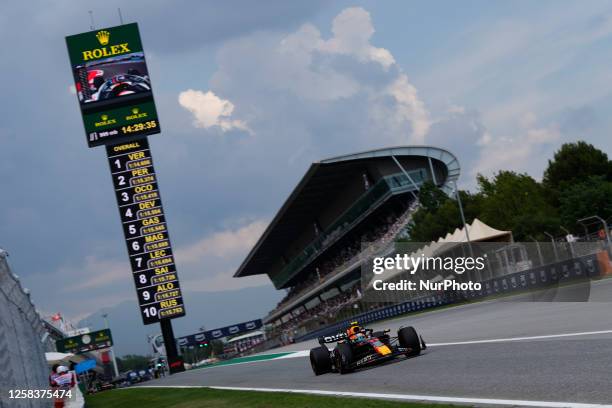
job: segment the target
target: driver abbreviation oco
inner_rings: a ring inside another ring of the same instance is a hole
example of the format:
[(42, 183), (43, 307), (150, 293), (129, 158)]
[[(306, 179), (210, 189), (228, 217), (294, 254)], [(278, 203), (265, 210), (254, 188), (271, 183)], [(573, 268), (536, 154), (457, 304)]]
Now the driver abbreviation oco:
[(466, 282), (457, 282), (453, 280), (446, 280), (434, 282), (429, 280), (419, 280), (417, 286), (417, 282), (406, 280), (402, 280), (395, 282), (385, 282), (381, 280), (375, 280), (372, 285), (373, 289), (379, 291), (383, 291), (387, 290), (392, 291), (411, 291), (415, 290), (428, 291), (433, 290), (474, 291), (480, 291), (482, 288), (482, 283), (470, 281)]

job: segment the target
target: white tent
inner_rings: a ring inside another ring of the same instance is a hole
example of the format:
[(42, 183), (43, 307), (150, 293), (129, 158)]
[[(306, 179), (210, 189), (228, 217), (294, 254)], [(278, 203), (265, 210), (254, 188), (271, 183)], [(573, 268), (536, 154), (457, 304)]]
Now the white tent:
[(69, 353), (53, 352), (46, 352), (45, 354), (47, 362), (52, 363), (59, 362), (63, 360), (65, 360), (73, 356), (74, 354)]
[[(449, 250), (456, 245), (467, 242), (466, 227), (469, 235), (470, 242), (480, 242), (494, 240), (512, 242), (513, 240), (511, 231), (503, 231), (495, 229), (475, 218), (471, 224), (467, 224), (463, 229), (456, 228), (452, 235), (449, 231), (443, 239), (442, 237), (421, 248), (410, 255), (412, 257), (417, 257), (422, 255), (426, 257), (431, 257), (435, 256), (439, 253), (443, 253)], [(380, 276), (383, 280), (387, 280), (404, 271), (396, 270), (390, 270)], [(374, 276), (370, 285), (380, 277)]]
[(512, 241), (512, 231), (504, 231), (493, 228), (476, 218), (475, 218), (472, 223), (461, 229), (457, 228), (452, 234), (449, 233), (443, 238), (438, 239), (437, 243), (439, 244), (460, 243), (467, 242), (466, 227), (468, 231), (470, 242), (478, 242), (487, 241), (495, 239), (510, 242)]
[(470, 240), (476, 242), (485, 241), (504, 238), (504, 241), (510, 242), (513, 241), (512, 235), (512, 231), (503, 231), (493, 228), (479, 220), (476, 217), (468, 230), (470, 236)]

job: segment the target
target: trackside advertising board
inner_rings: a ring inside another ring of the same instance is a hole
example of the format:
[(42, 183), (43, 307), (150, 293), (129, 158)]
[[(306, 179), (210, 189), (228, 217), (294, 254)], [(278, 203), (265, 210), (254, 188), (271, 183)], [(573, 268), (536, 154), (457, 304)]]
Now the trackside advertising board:
[(66, 37), (66, 41), (76, 90), (89, 147), (110, 143), (119, 143), (143, 136), (160, 133), (160, 128), (145, 57), (137, 23), (133, 23), (94, 31)]
[(58, 340), (56, 342), (56, 347), (59, 352), (77, 354), (111, 347), (113, 343), (111, 332), (109, 329), (105, 329), (80, 335)]
[(196, 345), (202, 342), (231, 336), (235, 336), (261, 328), (264, 324), (260, 318), (255, 320), (249, 321), (236, 324), (202, 332), (178, 338), (177, 342), (179, 346), (183, 347)]

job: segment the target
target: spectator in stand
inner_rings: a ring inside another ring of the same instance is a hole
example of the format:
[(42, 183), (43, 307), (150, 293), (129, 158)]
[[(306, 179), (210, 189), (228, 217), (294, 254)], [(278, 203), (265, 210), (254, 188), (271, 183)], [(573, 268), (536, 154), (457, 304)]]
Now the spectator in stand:
[[(405, 225), (408, 221), (415, 207), (413, 202), (409, 207), (401, 211), (400, 213), (394, 212), (380, 218), (378, 223), (374, 223), (375, 227), (371, 230), (365, 232), (357, 239), (344, 245), (340, 250), (332, 254), (318, 264), (311, 267), (310, 272), (304, 280), (290, 288), (286, 296), (277, 304), (277, 308), (279, 308), (296, 298), (300, 294), (314, 287), (318, 283), (324, 282), (327, 277), (343, 267), (353, 262), (357, 261), (362, 251), (362, 242), (369, 243), (368, 251), (371, 247), (374, 252), (383, 245), (393, 240)], [(323, 315), (327, 315), (327, 308), (316, 307), (312, 314), (315, 317), (319, 312)], [(296, 318), (307, 317), (301, 315)]]

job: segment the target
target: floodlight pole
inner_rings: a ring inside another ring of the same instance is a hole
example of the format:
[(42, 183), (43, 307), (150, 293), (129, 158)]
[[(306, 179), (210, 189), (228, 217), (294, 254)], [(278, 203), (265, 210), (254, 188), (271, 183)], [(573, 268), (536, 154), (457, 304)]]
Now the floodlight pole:
[(567, 243), (568, 242), (570, 248), (570, 252), (573, 259), (575, 256), (573, 245), (573, 244), (567, 237), (567, 236), (572, 235), (569, 230), (562, 226), (559, 227), (567, 234), (566, 239)]
[(437, 180), (434, 169), (432, 161), (430, 156), (428, 154), (428, 162), (430, 169), (431, 174), (434, 185), (438, 186)]
[(557, 261), (559, 260), (557, 251), (554, 238), (552, 235), (545, 231), (544, 230), (544, 234), (550, 238), (553, 246), (553, 250), (555, 257), (555, 261)]
[(455, 193), (456, 198), (460, 212), (461, 219), (463, 224), (466, 236), (467, 242), (470, 250), (470, 254), (473, 258), (473, 252), (471, 244), (471, 242), (467, 225), (466, 220), (464, 214), (462, 203), (458, 189), (456, 181), (453, 181), (454, 185)]
[[(404, 175), (408, 178), (409, 181), (418, 192), (419, 188), (412, 178), (397, 159), (393, 154), (391, 157), (396, 164), (400, 169)], [(417, 198), (417, 194), (413, 191), (411, 191), (411, 193), (416, 200)]]
[[(462, 221), (466, 236), (468, 246), (470, 253), (471, 258), (474, 258), (474, 254), (469, 234), (468, 228), (464, 214), (463, 208), (459, 192), (457, 185), (456, 180), (453, 180), (456, 198), (460, 212), (461, 219)], [(479, 281), (482, 281), (482, 276), (479, 270), (478, 274), (479, 276)]]
[(584, 221), (590, 220), (591, 219), (595, 219), (602, 223), (609, 248), (611, 244), (611, 242), (607, 222), (602, 218), (596, 215), (588, 217), (587, 217), (577, 220), (577, 222), (581, 224), (585, 230), (588, 236), (588, 232), (584, 223)]
[(95, 30), (95, 24), (94, 22), (93, 11), (91, 10), (88, 11), (90, 18), (90, 29), (91, 31)]
[(528, 238), (532, 239), (536, 244), (538, 255), (540, 262), (540, 266), (542, 266), (544, 265), (543, 258), (541, 250), (539, 243), (533, 236), (529, 235), (528, 234)]

